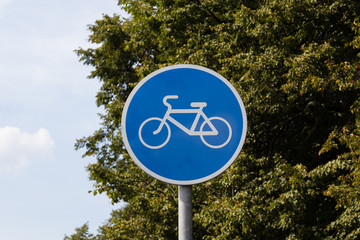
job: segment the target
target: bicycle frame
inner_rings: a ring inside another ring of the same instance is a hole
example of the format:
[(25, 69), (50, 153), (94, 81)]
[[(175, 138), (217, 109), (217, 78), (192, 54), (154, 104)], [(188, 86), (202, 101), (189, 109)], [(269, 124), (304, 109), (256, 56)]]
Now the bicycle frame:
[[(164, 103), (168, 108), (159, 126), (159, 128), (153, 133), (155, 134), (159, 133), (167, 120), (169, 121), (186, 133), (191, 136), (214, 136), (218, 134), (218, 132), (214, 126), (210, 121), (203, 111), (204, 106), (200, 106), (199, 108), (189, 109), (172, 109), (171, 105), (165, 101), (168, 99), (165, 96), (164, 101)], [(196, 114), (196, 116), (189, 130), (188, 128), (187, 128), (171, 116), (169, 115), (172, 114), (187, 114), (190, 113)], [(204, 121), (207, 123), (211, 130), (209, 131), (196, 131), (195, 129), (198, 124), (200, 117), (203, 117)]]

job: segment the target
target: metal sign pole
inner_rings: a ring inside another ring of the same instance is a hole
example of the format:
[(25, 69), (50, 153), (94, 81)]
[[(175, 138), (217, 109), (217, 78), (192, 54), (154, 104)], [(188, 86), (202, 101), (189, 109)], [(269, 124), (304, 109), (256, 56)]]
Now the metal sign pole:
[(178, 206), (178, 216), (179, 224), (178, 222), (179, 230), (179, 240), (192, 240), (193, 238), (193, 229), (192, 224), (193, 226), (192, 217), (192, 185), (179, 185), (178, 188), (178, 197), (179, 201)]

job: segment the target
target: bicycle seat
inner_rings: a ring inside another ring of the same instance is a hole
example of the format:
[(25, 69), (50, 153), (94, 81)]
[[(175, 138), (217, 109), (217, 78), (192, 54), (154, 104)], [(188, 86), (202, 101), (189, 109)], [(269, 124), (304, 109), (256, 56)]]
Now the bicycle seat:
[(205, 102), (193, 102), (189, 105), (191, 105), (191, 107), (206, 107), (207, 105), (207, 103)]

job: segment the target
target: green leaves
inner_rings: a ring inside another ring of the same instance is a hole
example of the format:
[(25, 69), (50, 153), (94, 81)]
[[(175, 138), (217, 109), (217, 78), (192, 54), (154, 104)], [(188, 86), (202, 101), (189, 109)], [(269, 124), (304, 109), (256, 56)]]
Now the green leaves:
[(78, 228), (75, 229), (76, 233), (72, 234), (70, 237), (65, 235), (64, 240), (96, 240), (97, 238), (92, 234), (88, 232), (89, 230), (88, 222), (82, 226)]

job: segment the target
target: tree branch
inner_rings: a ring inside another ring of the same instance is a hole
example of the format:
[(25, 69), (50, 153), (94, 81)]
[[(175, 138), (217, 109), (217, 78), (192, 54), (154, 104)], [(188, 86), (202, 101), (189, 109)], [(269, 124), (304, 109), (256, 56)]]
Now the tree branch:
[(204, 5), (199, 1), (201, 0), (195, 0), (195, 2), (197, 2), (200, 6), (202, 8), (211, 16), (219, 23), (223, 23), (224, 22), (213, 13)]

